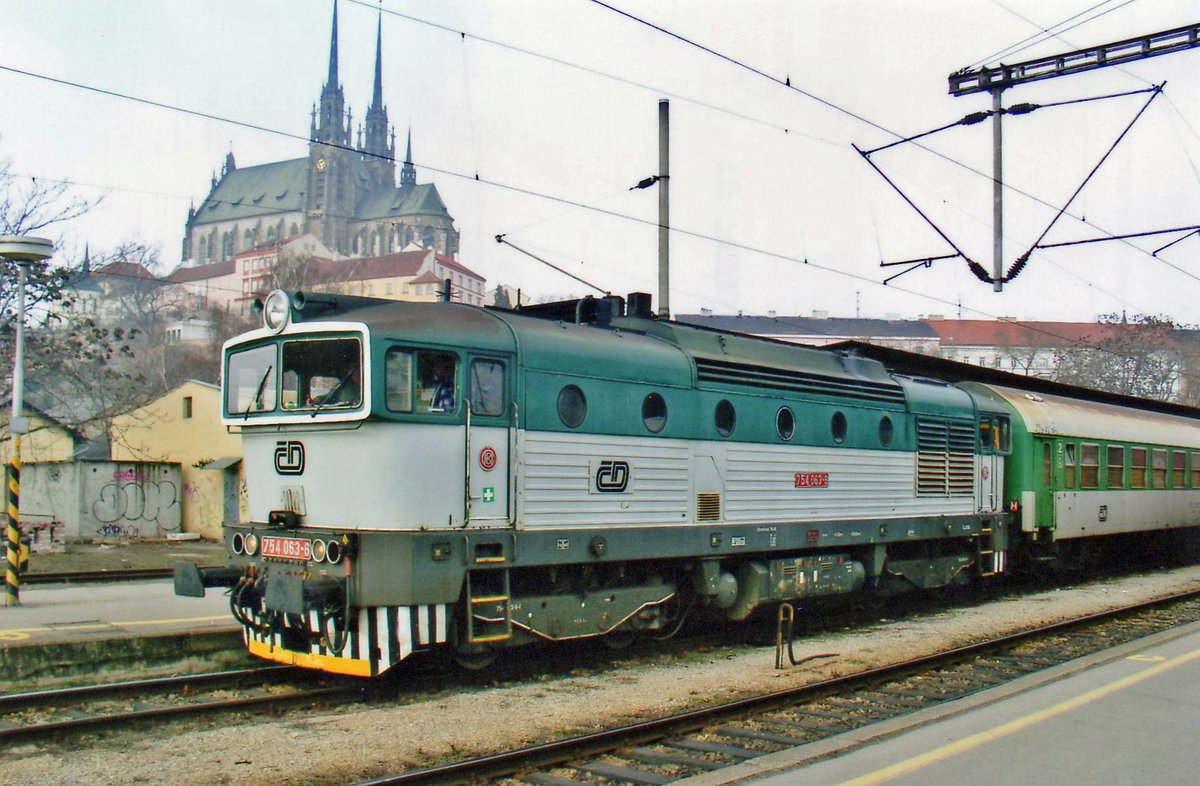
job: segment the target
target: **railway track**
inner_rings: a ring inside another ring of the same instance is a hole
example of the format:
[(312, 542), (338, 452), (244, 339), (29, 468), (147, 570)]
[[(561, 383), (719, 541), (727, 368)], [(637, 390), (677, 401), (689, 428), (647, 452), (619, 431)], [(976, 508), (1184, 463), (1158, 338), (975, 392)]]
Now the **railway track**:
[(361, 681), (336, 679), (292, 667), (281, 666), (119, 682), (16, 694), (0, 695), (0, 743), (20, 741), (43, 741), (65, 735), (112, 729), (147, 720), (185, 719), (205, 714), (313, 704), (318, 702), (356, 700), (363, 696), (364, 685)]
[(571, 786), (575, 784), (666, 784), (946, 702), (1007, 682), (1022, 676), (1161, 631), (1200, 620), (1200, 592), (1189, 593), (1078, 618), (869, 671), (582, 736), (559, 740), (485, 757), (377, 778), (359, 786), (393, 784), (487, 783), (503, 778), (505, 784), (535, 784), (539, 786)]

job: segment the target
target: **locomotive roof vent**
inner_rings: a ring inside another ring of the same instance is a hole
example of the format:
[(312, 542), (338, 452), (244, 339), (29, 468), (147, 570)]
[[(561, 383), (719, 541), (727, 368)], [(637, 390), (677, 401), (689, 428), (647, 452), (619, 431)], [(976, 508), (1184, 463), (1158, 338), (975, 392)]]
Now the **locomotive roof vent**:
[(628, 304), (628, 308), (627, 312), (628, 316), (648, 319), (654, 317), (651, 308), (651, 295), (648, 293), (636, 292), (629, 294), (627, 300)]
[(610, 324), (613, 318), (623, 316), (625, 303), (624, 299), (619, 296), (608, 295), (600, 299), (595, 302), (594, 319), (596, 324), (602, 325), (606, 325)]

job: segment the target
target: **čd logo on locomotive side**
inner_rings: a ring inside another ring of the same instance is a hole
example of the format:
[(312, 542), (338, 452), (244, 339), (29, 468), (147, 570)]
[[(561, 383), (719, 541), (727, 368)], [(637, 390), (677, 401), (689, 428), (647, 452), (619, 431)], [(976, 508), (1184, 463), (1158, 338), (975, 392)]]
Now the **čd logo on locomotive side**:
[(630, 476), (630, 467), (628, 462), (623, 460), (602, 460), (595, 475), (595, 485), (598, 492), (617, 493), (624, 492), (628, 487)]
[(274, 453), (274, 464), (276, 472), (281, 475), (302, 475), (305, 467), (305, 449), (303, 443), (297, 440), (282, 440), (277, 442)]

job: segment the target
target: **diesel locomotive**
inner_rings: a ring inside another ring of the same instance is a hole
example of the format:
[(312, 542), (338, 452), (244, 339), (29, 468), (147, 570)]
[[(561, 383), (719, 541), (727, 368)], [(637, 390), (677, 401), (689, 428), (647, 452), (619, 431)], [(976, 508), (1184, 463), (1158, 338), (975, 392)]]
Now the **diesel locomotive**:
[(413, 303), (276, 291), (262, 305), (264, 326), (225, 343), (222, 423), (242, 434), (249, 520), (224, 527), (227, 568), (176, 567), (175, 592), (188, 596), (224, 586), (250, 652), (268, 660), (345, 674), (376, 676), (415, 652), (442, 646), (468, 666), (485, 666), (501, 649), (533, 642), (591, 638), (618, 646), (638, 634), (670, 635), (690, 614), (738, 622), (762, 607), (861, 593), (884, 595), (963, 583), (1004, 573), (1015, 560), (1049, 560), (1074, 543), (1124, 533), (1193, 527), (1200, 523), (1200, 413), (1060, 387), (1036, 392), (1014, 377), (990, 381), (920, 373), (920, 360), (904, 371), (855, 349), (813, 348), (657, 319), (643, 293), (508, 310), (449, 303)]

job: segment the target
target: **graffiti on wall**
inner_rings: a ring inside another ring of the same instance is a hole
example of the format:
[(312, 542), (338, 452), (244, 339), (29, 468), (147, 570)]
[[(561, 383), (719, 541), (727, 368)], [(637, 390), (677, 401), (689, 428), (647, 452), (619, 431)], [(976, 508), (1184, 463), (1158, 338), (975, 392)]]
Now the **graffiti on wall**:
[(80, 461), (74, 462), (30, 463), (22, 474), (22, 519), (61, 522), (61, 537), (68, 539), (82, 539), (96, 537), (111, 539), (159, 538), (182, 530), (183, 484), (179, 465), (157, 462)]
[(96, 525), (95, 534), (101, 537), (134, 539), (144, 537), (155, 537), (180, 530), (182, 513), (178, 474), (173, 472), (160, 473), (145, 465), (133, 467), (121, 467), (114, 470), (106, 481), (90, 486), (92, 497), (90, 511)]

